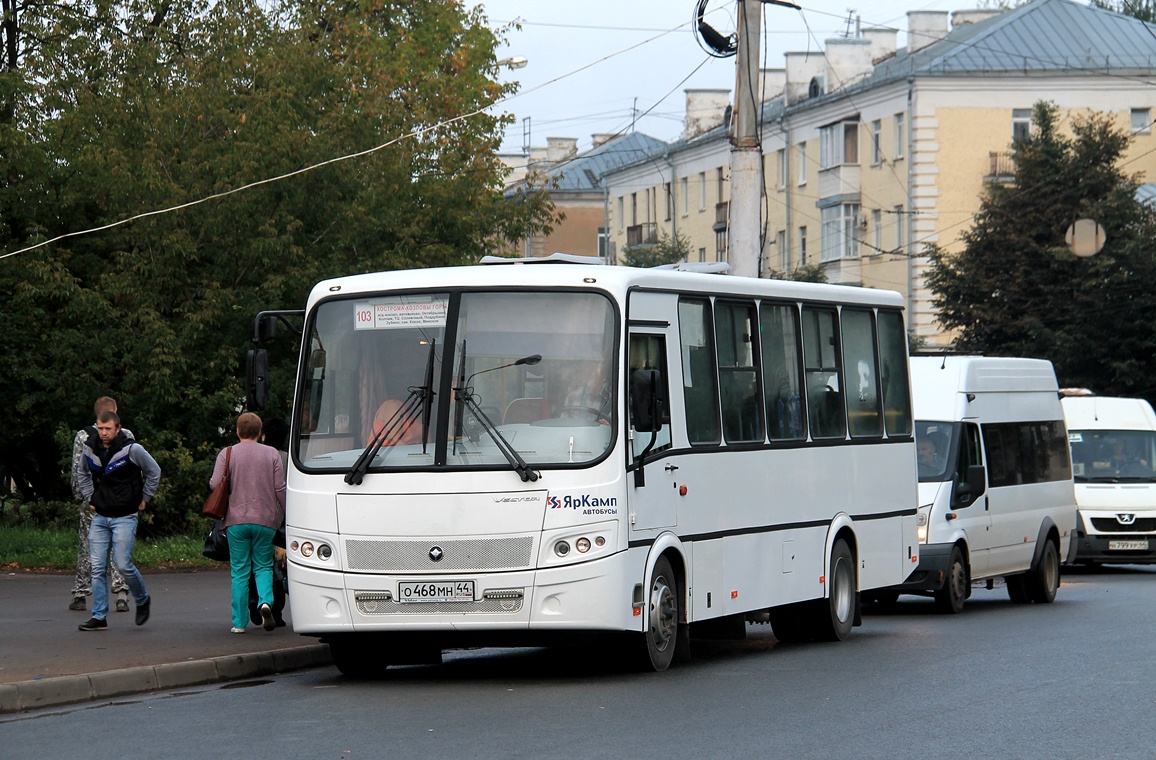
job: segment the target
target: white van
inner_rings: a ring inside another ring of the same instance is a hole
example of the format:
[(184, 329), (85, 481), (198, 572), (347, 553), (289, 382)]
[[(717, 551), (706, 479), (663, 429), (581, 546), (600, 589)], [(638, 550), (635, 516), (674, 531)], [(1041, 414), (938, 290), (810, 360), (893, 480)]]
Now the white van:
[(1156, 564), (1156, 414), (1148, 402), (1141, 399), (1089, 396), (1069, 396), (1062, 399), (1071, 449), (1076, 501), (1079, 511), (1076, 539), (1075, 561), (1079, 563)]
[(931, 594), (943, 612), (961, 612), (974, 582), (1004, 577), (1012, 601), (1051, 603), (1060, 582), (1060, 563), (1068, 560), (1077, 519), (1069, 448), (1056, 378), (1050, 362), (1036, 359), (938, 355), (911, 357), (911, 375), (917, 443), (919, 491), (918, 529), (921, 545), (918, 567), (905, 583), (890, 592)]

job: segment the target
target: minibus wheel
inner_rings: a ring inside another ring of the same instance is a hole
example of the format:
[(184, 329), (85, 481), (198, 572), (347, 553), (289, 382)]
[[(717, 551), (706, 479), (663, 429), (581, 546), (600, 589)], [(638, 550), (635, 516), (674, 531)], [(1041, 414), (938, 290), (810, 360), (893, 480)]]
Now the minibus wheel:
[(829, 589), (828, 598), (815, 601), (814, 629), (815, 639), (829, 641), (844, 641), (850, 634), (854, 625), (857, 601), (857, 587), (854, 556), (844, 540), (838, 539), (833, 546), (829, 571)]
[(969, 585), (967, 570), (962, 550), (956, 545), (952, 550), (950, 559), (949, 570), (942, 588), (935, 592), (934, 596), (937, 609), (941, 612), (951, 614), (957, 614), (963, 611), (965, 601), (968, 595)]
[(1058, 553), (1054, 542), (1047, 539), (1037, 566), (1025, 576), (1026, 589), (1032, 601), (1044, 604), (1053, 602), (1060, 582), (1060, 571)]

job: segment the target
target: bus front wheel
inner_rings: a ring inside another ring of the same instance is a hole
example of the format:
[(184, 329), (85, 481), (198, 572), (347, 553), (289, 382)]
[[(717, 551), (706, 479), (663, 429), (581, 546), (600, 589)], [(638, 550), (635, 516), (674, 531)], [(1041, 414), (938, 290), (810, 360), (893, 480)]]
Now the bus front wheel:
[(678, 641), (681, 616), (681, 599), (677, 579), (667, 558), (661, 556), (655, 564), (647, 590), (646, 601), (647, 628), (643, 635), (645, 650), (641, 658), (641, 666), (647, 670), (662, 671), (668, 668), (673, 659)]
[(328, 639), (330, 653), (334, 664), (341, 673), (348, 678), (361, 679), (379, 678), (383, 676), (390, 663), (382, 654), (382, 647), (375, 647), (367, 637), (353, 634), (332, 637)]
[(937, 609), (941, 612), (952, 614), (957, 614), (963, 611), (965, 601), (968, 595), (969, 585), (967, 570), (961, 549), (957, 546), (952, 549), (948, 574), (943, 587), (934, 594)]

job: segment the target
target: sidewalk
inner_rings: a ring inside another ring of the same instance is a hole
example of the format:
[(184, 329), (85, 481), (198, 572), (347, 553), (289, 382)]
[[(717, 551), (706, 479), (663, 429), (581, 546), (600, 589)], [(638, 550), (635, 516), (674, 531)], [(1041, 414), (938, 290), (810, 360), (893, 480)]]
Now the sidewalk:
[(152, 601), (150, 619), (143, 627), (134, 626), (134, 603), (128, 613), (109, 612), (107, 632), (79, 632), (76, 627), (91, 616), (91, 596), (86, 612), (68, 611), (74, 575), (6, 573), (0, 577), (0, 713), (257, 676), (332, 663), (327, 647), (315, 638), (293, 634), (290, 599), (283, 616), (290, 625), (267, 632), (252, 624), (245, 635), (230, 634), (230, 580), (227, 568), (193, 572), (143, 572)]

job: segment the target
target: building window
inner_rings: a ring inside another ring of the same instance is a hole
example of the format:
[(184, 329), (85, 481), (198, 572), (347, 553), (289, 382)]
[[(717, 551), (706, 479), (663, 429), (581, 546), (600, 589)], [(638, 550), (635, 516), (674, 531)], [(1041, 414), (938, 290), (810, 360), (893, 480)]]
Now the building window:
[(778, 189), (785, 189), (788, 182), (788, 165), (786, 149), (780, 149), (777, 151)]
[(786, 242), (786, 234), (785, 230), (779, 230), (776, 236), (776, 246), (780, 254), (780, 265), (781, 271), (785, 273), (790, 271), (790, 252)]
[(883, 155), (881, 145), (881, 140), (882, 124), (881, 120), (874, 120), (871, 125), (872, 165), (880, 165), (883, 161)]
[(606, 228), (600, 226), (597, 230), (597, 244), (598, 256), (605, 260), (608, 255), (608, 237)]
[(1135, 108), (1131, 110), (1131, 132), (1134, 134), (1150, 134), (1152, 123), (1149, 108)]
[(905, 246), (905, 241), (906, 219), (904, 212), (904, 208), (901, 204), (894, 207), (895, 225), (895, 251), (902, 252)]
[(1030, 134), (1032, 125), (1031, 118), (1032, 114), (1031, 109), (1013, 109), (1012, 116), (1012, 136), (1014, 141), (1026, 139)]
[(718, 167), (716, 170), (716, 203), (723, 203), (725, 198), (725, 180), (723, 167)]
[(700, 247), (698, 251), (698, 262), (706, 262), (706, 247)]
[(800, 247), (799, 266), (807, 266), (807, 227), (802, 225), (799, 229), (799, 243)]
[(620, 195), (617, 199), (617, 209), (618, 231), (621, 234), (624, 230), (624, 223), (625, 219), (624, 208), (624, 197)]
[(860, 204), (840, 204), (821, 209), (821, 262), (858, 257), (858, 229), (860, 209)]
[(681, 198), (682, 216), (688, 216), (689, 212), (689, 182), (688, 178), (684, 177), (680, 179), (679, 190)]
[(798, 185), (805, 185), (807, 181), (807, 145), (805, 141), (797, 144), (798, 168)]
[(906, 144), (905, 116), (902, 112), (895, 114), (895, 135), (894, 133), (895, 143), (893, 153), (895, 160), (900, 159), (904, 157)]
[(827, 169), (843, 164), (855, 164), (859, 162), (858, 151), (858, 122), (847, 121), (827, 126), (820, 129), (820, 169)]
[(871, 211), (873, 250), (869, 253), (879, 253), (883, 251), (882, 228), (882, 210), (875, 209)]
[(726, 228), (716, 231), (716, 256), (715, 260), (719, 262), (724, 262), (728, 261), (728, 233)]
[(637, 193), (632, 193), (630, 197), (631, 201), (631, 211), (630, 215), (631, 221), (631, 226), (637, 226), (638, 222), (637, 205)]
[(707, 203), (707, 195), (706, 176), (705, 172), (699, 172), (700, 196), (700, 200), (699, 211), (705, 211)]

